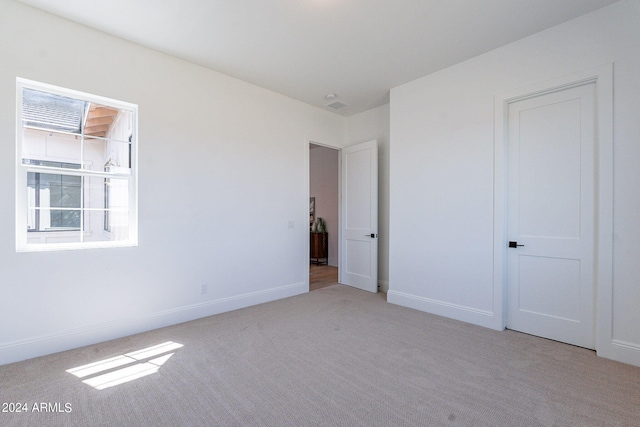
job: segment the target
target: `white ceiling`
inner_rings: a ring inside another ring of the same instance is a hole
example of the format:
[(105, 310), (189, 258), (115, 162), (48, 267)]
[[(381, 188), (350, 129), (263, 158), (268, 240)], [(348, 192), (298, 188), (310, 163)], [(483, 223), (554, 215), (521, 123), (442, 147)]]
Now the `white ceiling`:
[[(25, 3), (131, 41), (193, 62), (307, 103), (347, 116), (387, 103), (390, 89), (615, 2), (619, 0), (90, 0), (19, 0)], [(324, 106), (332, 102), (324, 98), (327, 93), (338, 94), (337, 100), (348, 105), (338, 110)]]

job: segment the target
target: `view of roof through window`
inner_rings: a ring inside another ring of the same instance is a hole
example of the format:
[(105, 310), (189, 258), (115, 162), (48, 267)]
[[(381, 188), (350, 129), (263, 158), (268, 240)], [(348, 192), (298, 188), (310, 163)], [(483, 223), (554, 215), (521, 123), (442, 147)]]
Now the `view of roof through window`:
[(79, 134), (91, 137), (105, 138), (119, 111), (119, 109), (82, 100), (27, 88), (23, 88), (23, 109), (22, 114), (24, 126), (52, 131)]
[(25, 126), (34, 127), (43, 129), (67, 132), (80, 134), (82, 132), (88, 106), (88, 102), (81, 100), (25, 88), (23, 90), (23, 120)]

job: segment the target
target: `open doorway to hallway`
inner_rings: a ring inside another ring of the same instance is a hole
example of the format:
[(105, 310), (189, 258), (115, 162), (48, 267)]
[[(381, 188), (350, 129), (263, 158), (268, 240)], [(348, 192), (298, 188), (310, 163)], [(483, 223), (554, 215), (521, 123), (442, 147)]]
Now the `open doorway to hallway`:
[(310, 264), (309, 291), (332, 285), (338, 283), (339, 243), (339, 160), (340, 150), (312, 143), (309, 146), (309, 183), (310, 205)]
[(338, 268), (333, 266), (325, 265), (319, 265), (311, 264), (310, 268), (309, 285), (309, 290), (311, 291), (338, 284)]

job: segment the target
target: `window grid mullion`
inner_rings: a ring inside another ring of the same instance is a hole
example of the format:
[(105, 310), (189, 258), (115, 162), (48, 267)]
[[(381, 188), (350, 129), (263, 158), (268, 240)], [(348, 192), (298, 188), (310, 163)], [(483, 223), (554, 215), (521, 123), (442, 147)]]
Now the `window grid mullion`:
[(100, 171), (77, 169), (59, 168), (43, 166), (29, 165), (23, 165), (26, 172), (44, 173), (51, 174), (56, 174), (74, 176), (118, 179), (129, 180), (134, 178), (131, 174), (112, 173)]

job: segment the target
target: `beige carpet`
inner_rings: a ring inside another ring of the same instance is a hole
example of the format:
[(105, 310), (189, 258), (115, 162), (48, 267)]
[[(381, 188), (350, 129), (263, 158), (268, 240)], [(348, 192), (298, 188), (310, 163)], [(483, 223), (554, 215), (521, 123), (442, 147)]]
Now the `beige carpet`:
[[(385, 303), (381, 296), (337, 285), (303, 295), (92, 346), (0, 367), (0, 403), (27, 403), (27, 412), (0, 413), (0, 426), (428, 426), (640, 426), (640, 369), (596, 357), (594, 352), (511, 331), (497, 332)], [(120, 367), (78, 378), (66, 370), (122, 355), (169, 341), (184, 345), (163, 356), (139, 355), (141, 361), (128, 363), (125, 368), (144, 364), (158, 367), (158, 372), (99, 391), (81, 381), (124, 368)], [(33, 411), (43, 402), (47, 411)]]

